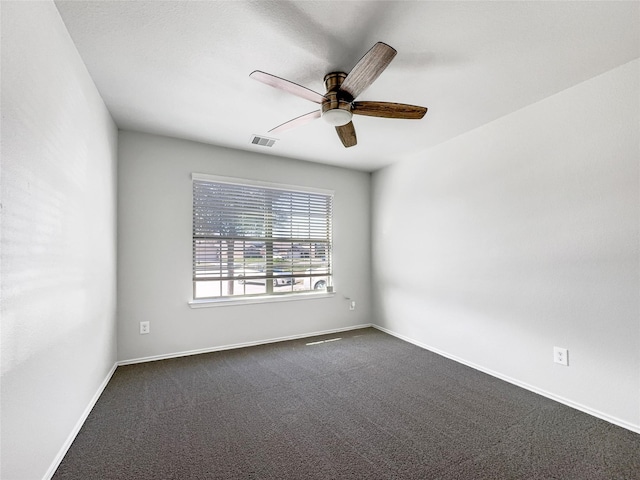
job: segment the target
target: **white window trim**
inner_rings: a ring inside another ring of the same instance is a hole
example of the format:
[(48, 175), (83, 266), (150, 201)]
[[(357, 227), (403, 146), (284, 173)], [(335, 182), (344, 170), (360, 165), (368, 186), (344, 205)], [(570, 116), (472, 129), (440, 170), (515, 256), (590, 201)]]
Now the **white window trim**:
[(236, 297), (228, 297), (212, 299), (198, 299), (188, 301), (189, 307), (193, 309), (230, 306), (235, 305), (243, 305), (273, 303), (295, 301), (321, 299), (331, 298), (336, 295), (336, 291), (327, 292), (304, 292), (292, 294), (280, 295), (271, 295)]

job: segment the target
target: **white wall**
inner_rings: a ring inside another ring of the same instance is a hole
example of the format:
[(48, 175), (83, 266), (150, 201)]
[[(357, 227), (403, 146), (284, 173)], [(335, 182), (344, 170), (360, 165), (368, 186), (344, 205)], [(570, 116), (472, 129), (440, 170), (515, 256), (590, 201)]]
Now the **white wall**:
[[(428, 347), (578, 405), (636, 430), (640, 429), (639, 194), (639, 64), (638, 59), (375, 174), (372, 183), (372, 217), (374, 272), (373, 294), (378, 324)], [(569, 348), (569, 368), (552, 363), (552, 346)]]
[(44, 478), (116, 361), (116, 220), (116, 176), (117, 130), (81, 60), (53, 2), (5, 2), (1, 4), (2, 25), (2, 225), (1, 418), (2, 452), (0, 478), (15, 480)]
[[(370, 174), (249, 152), (238, 151), (187, 141), (140, 133), (121, 131), (119, 135), (118, 280), (119, 319), (118, 328), (118, 358), (125, 360), (266, 340), (370, 323), (370, 227), (369, 200)], [(192, 297), (192, 172), (236, 177), (334, 190), (334, 283), (337, 293), (334, 297), (284, 302), (191, 309), (187, 303)], [(139, 335), (139, 321), (150, 320), (151, 334)], [(356, 311), (349, 311), (346, 296), (355, 299), (358, 305)]]

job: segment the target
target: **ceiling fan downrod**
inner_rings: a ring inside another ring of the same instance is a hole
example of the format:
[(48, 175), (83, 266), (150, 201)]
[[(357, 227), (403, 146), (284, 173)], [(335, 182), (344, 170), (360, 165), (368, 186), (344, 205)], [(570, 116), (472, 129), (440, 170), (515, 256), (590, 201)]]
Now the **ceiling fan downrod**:
[(340, 91), (340, 87), (347, 76), (345, 72), (334, 72), (328, 74), (324, 77), (324, 81), (327, 91), (321, 105), (322, 119), (329, 124), (335, 126), (343, 126), (350, 122), (352, 117), (351, 106), (351, 99), (345, 99), (345, 92)]

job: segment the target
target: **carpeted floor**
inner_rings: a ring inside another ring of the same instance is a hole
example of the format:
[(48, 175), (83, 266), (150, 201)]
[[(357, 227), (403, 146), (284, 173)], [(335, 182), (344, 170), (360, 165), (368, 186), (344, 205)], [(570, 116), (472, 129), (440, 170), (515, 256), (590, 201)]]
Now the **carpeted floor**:
[(118, 368), (57, 471), (53, 479), (155, 479), (458, 479), (640, 479), (640, 436), (424, 350), (376, 330), (364, 329), (340, 334), (135, 365)]

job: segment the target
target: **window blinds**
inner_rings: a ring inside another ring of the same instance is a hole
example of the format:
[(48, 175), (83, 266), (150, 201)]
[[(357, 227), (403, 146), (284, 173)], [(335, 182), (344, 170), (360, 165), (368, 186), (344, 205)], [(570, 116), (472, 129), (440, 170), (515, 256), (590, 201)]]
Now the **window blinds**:
[[(331, 273), (332, 209), (333, 199), (331, 194), (289, 190), (267, 186), (205, 180), (193, 177), (193, 275), (195, 298), (258, 294), (291, 293), (314, 289), (312, 280), (323, 276), (327, 279), (314, 285), (327, 286)], [(205, 293), (198, 293), (197, 282), (211, 282), (212, 287)], [(248, 292), (244, 284), (266, 285), (266, 289)], [(285, 289), (277, 289), (281, 286), (290, 287)]]

